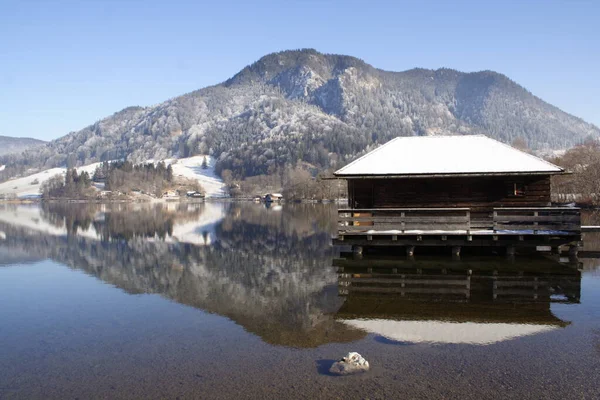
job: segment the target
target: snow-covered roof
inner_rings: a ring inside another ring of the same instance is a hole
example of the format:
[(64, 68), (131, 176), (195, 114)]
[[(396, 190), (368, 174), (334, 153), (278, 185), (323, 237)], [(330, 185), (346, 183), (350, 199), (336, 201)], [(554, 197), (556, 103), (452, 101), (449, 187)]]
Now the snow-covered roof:
[(464, 135), (462, 136), (429, 136), (399, 137), (390, 141), (335, 172), (334, 175), (341, 177), (365, 176), (455, 175), (502, 174), (554, 174), (565, 172), (562, 168), (534, 156), (482, 135)]

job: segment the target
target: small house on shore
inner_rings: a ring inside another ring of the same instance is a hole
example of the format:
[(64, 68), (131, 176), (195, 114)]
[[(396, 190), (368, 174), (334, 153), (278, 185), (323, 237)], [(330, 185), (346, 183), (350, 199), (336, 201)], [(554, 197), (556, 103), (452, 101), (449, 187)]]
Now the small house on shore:
[(179, 194), (178, 191), (174, 190), (166, 190), (168, 191), (164, 191), (162, 195), (162, 198), (169, 199), (177, 199), (179, 198)]
[(279, 193), (268, 193), (264, 195), (264, 201), (268, 203), (275, 202), (279, 202), (283, 200), (283, 195)]
[(377, 244), (398, 245), (398, 235), (421, 242), (426, 235), (435, 238), (432, 245), (448, 245), (450, 235), (454, 240), (452, 246), (457, 247), (457, 242), (473, 245), (475, 234), (481, 245), (499, 245), (499, 237), (518, 245), (538, 246), (540, 241), (552, 246), (579, 241), (580, 237), (580, 214), (577, 208), (551, 207), (551, 176), (566, 173), (563, 169), (539, 158), (482, 135), (398, 137), (335, 172), (333, 176), (347, 180), (350, 209), (340, 210), (340, 240), (353, 239), (358, 244), (375, 245), (375, 237), (379, 238)]
[(188, 191), (187, 190), (186, 195), (188, 198), (202, 199), (206, 196), (204, 194), (198, 191), (192, 190), (193, 191)]

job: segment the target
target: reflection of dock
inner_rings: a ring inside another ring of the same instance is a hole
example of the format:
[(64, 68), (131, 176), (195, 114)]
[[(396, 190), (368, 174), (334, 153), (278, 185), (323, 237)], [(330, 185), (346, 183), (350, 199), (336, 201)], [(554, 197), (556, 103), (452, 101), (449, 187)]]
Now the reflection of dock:
[(517, 263), (509, 263), (501, 259), (491, 257), (454, 262), (440, 258), (433, 258), (421, 260), (360, 258), (348, 258), (334, 259), (334, 265), (338, 268), (339, 294), (346, 300), (335, 316), (350, 325), (396, 340), (413, 341), (484, 344), (564, 327), (570, 323), (557, 318), (551, 311), (551, 303), (580, 303), (581, 275), (579, 270), (565, 266), (550, 258), (538, 257), (523, 260)]
[(338, 267), (339, 291), (340, 295), (359, 294), (389, 294), (407, 298), (466, 301), (517, 302), (580, 302), (580, 272), (548, 258), (542, 257), (535, 257), (516, 263), (502, 262), (495, 258), (482, 259), (460, 262), (454, 262), (432, 259), (418, 260), (358, 258), (343, 258), (334, 260), (334, 265)]

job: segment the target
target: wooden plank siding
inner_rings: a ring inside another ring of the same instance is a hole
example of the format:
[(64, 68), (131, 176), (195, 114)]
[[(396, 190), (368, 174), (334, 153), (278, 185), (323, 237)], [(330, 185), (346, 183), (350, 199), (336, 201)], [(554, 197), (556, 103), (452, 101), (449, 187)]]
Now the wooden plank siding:
[[(481, 218), (485, 220), (494, 207), (544, 207), (550, 205), (550, 176), (509, 176), (429, 178), (348, 179), (349, 206), (353, 208), (427, 208), (431, 207), (444, 208), (456, 207), (460, 208), (469, 207), (474, 214), (472, 219), (477, 220), (477, 213), (481, 213)], [(523, 190), (521, 195), (514, 195), (515, 184)]]

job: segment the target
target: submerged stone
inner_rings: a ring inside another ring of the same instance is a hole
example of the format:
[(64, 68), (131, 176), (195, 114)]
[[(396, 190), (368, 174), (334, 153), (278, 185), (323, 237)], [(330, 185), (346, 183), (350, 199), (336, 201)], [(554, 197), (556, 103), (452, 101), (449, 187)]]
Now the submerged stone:
[(336, 375), (348, 375), (366, 372), (369, 370), (369, 364), (367, 360), (362, 357), (359, 353), (355, 352), (350, 352), (343, 358), (340, 361), (334, 362), (329, 371), (329, 372)]

